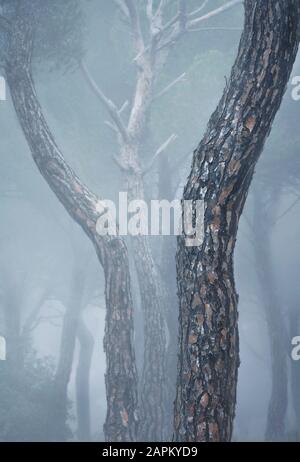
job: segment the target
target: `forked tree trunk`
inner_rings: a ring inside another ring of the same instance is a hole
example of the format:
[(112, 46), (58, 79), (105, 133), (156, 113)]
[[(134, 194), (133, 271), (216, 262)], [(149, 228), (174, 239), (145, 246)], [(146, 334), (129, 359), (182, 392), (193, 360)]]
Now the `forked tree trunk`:
[(77, 336), (80, 346), (78, 363), (76, 373), (76, 397), (77, 409), (78, 431), (78, 439), (81, 441), (91, 441), (91, 427), (90, 404), (90, 373), (92, 357), (94, 346), (94, 340), (81, 315), (77, 329)]
[(271, 394), (269, 403), (265, 436), (266, 441), (275, 441), (284, 440), (285, 436), (285, 419), (288, 402), (288, 386), (287, 363), (288, 339), (285, 321), (282, 311), (282, 307), (279, 295), (277, 292), (277, 287), (272, 260), (271, 240), (276, 216), (277, 206), (280, 195), (278, 187), (270, 194), (270, 199), (265, 206), (265, 200), (267, 193), (262, 187), (258, 187), (254, 194), (254, 218), (253, 222), (254, 250), (257, 278), (260, 289), (262, 303), (265, 313), (269, 338), (271, 362)]
[(229, 441), (232, 436), (236, 399), (237, 376), (239, 363), (238, 316), (238, 296), (235, 289), (233, 270), (233, 256), (239, 221), (257, 160), (261, 153), (282, 99), (298, 49), (298, 27), (300, 15), (299, 0), (273, 1), (245, 0), (245, 23), (236, 60), (227, 86), (216, 110), (210, 120), (203, 139), (194, 153), (192, 167), (184, 193), (184, 199), (195, 200), (204, 200), (203, 233), (201, 241), (197, 247), (187, 247), (183, 235), (178, 239), (177, 269), (179, 301), (180, 305), (179, 330), (180, 351), (179, 356), (177, 390), (175, 409), (175, 439), (181, 441)]
[(97, 209), (98, 199), (79, 179), (65, 161), (44, 118), (36, 93), (31, 75), (32, 31), (30, 25), (34, 13), (29, 1), (23, 1), (18, 8), (18, 15), (11, 27), (9, 42), (9, 54), (6, 66), (6, 76), (16, 113), (36, 164), (48, 184), (71, 217), (80, 225), (92, 242), (105, 273), (106, 323), (106, 341), (105, 345), (107, 362), (106, 387), (108, 408), (105, 426), (105, 436), (108, 441), (128, 441), (135, 440), (137, 420), (137, 380), (133, 339), (133, 312), (127, 250), (122, 240), (118, 238), (104, 238), (99, 236), (96, 231), (96, 223), (99, 216)]

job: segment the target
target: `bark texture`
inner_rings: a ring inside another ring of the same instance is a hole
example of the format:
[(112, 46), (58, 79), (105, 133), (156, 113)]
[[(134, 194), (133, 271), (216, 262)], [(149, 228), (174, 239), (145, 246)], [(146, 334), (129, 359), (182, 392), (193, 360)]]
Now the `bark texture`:
[(106, 321), (106, 331), (112, 335), (107, 337), (105, 345), (107, 361), (106, 386), (108, 407), (105, 428), (106, 441), (129, 441), (135, 439), (137, 419), (137, 381), (133, 340), (133, 312), (127, 250), (122, 240), (117, 238), (101, 238), (96, 231), (96, 223), (99, 216), (97, 209), (98, 199), (80, 180), (65, 161), (46, 122), (36, 94), (31, 70), (32, 41), (34, 20), (30, 21), (34, 15), (28, 0), (19, 4), (17, 17), (11, 27), (9, 39), (9, 53), (6, 65), (6, 76), (17, 116), (31, 151), (35, 163), (48, 184), (71, 217), (80, 225), (92, 242), (105, 273), (105, 292), (107, 312)]
[(183, 236), (178, 239), (177, 267), (178, 289), (180, 308), (179, 325), (179, 339), (180, 345), (176, 402), (175, 407), (175, 439), (179, 441), (230, 441), (232, 434), (235, 411), (237, 376), (239, 363), (238, 314), (237, 308), (238, 298), (235, 288), (233, 272), (233, 256), (239, 221), (257, 160), (262, 150), (283, 96), (297, 52), (299, 39), (298, 30), (300, 7), (298, 0), (274, 1), (245, 0), (245, 22), (237, 57), (227, 86), (216, 110), (210, 119), (206, 133), (194, 154), (191, 171), (184, 192), (184, 199), (204, 200), (203, 234), (201, 244), (196, 247), (187, 247)]

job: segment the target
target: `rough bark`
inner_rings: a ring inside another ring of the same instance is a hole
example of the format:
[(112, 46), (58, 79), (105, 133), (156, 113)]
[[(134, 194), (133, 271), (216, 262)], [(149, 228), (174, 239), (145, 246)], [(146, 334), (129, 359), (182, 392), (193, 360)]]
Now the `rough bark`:
[(79, 441), (91, 441), (90, 401), (90, 373), (92, 357), (94, 346), (94, 340), (81, 315), (77, 329), (77, 336), (80, 346), (79, 356), (76, 374), (76, 399), (77, 409), (78, 431), (78, 437)]
[(258, 284), (260, 288), (261, 298), (266, 317), (267, 326), (270, 345), (271, 367), (271, 393), (268, 410), (265, 438), (268, 441), (273, 441), (284, 440), (285, 436), (285, 418), (288, 402), (287, 352), (288, 342), (287, 332), (280, 299), (277, 289), (276, 279), (273, 268), (271, 242), (272, 235), (280, 192), (278, 188), (271, 193), (270, 201), (267, 206), (264, 200), (268, 193), (258, 186), (254, 196), (254, 218), (253, 222), (254, 250), (257, 278)]
[(175, 439), (181, 441), (229, 441), (232, 435), (236, 398), (237, 373), (239, 364), (238, 317), (238, 296), (235, 289), (233, 270), (233, 254), (239, 222), (255, 166), (271, 128), (276, 113), (280, 105), (298, 49), (298, 27), (300, 11), (299, 0), (278, 1), (269, 0), (245, 0), (245, 22), (237, 57), (227, 86), (216, 110), (210, 119), (206, 133), (194, 153), (191, 171), (184, 192), (184, 199), (195, 200), (204, 200), (203, 234), (201, 244), (196, 247), (187, 247), (183, 235), (178, 241), (177, 265), (178, 291), (180, 308), (179, 325), (179, 336), (180, 348), (178, 368), (177, 393), (175, 407)]
[(32, 39), (33, 32), (30, 27), (31, 13), (30, 3), (25, 1), (19, 4), (17, 17), (12, 25), (9, 40), (9, 54), (6, 66), (6, 76), (15, 110), (37, 167), (50, 187), (71, 217), (79, 224), (93, 243), (99, 260), (105, 272), (105, 292), (107, 312), (106, 321), (106, 331), (111, 332), (112, 336), (106, 339), (105, 345), (107, 362), (106, 385), (108, 408), (105, 426), (105, 436), (108, 441), (127, 441), (135, 439), (137, 418), (137, 382), (134, 350), (133, 345), (133, 310), (130, 286), (127, 249), (122, 240), (118, 238), (103, 238), (96, 233), (96, 223), (99, 216), (97, 209), (98, 198), (84, 185), (65, 161), (46, 122), (34, 88), (31, 69)]

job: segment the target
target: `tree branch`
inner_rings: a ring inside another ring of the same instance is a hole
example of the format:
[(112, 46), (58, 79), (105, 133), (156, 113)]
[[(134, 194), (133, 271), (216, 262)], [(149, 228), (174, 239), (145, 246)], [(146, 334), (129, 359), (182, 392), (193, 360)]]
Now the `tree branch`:
[(187, 23), (187, 27), (188, 29), (192, 28), (196, 26), (201, 22), (211, 18), (218, 15), (223, 12), (237, 5), (238, 4), (242, 3), (242, 0), (232, 0), (217, 8), (201, 16), (191, 20)]
[(190, 18), (196, 15), (197, 14), (198, 14), (204, 9), (207, 4), (209, 0), (204, 0), (204, 1), (201, 6), (192, 12), (188, 14), (188, 18), (189, 16)]
[(152, 158), (149, 164), (143, 171), (143, 175), (144, 175), (149, 172), (152, 168), (157, 158), (164, 152), (165, 152), (169, 145), (177, 139), (179, 137), (175, 134), (172, 134), (157, 150), (153, 157)]
[(109, 113), (119, 132), (124, 141), (128, 141), (128, 133), (126, 128), (121, 120), (120, 113), (117, 107), (111, 100), (106, 97), (97, 84), (91, 75), (85, 64), (81, 61), (80, 66), (86, 79), (94, 93), (95, 93), (106, 108)]
[[(186, 14), (186, 5), (184, 0), (179, 0), (178, 7), (178, 11), (176, 15), (161, 29), (160, 40), (162, 42), (158, 50), (159, 51), (174, 45), (177, 40), (188, 31), (194, 31), (196, 26), (201, 22), (211, 18), (218, 15), (223, 12), (237, 5), (243, 1), (241, 0), (232, 0), (217, 8), (201, 16), (197, 17), (193, 19), (188, 19), (194, 16), (198, 13), (206, 6), (207, 2), (204, 2), (200, 8), (196, 10), (189, 14)], [(168, 37), (165, 36), (170, 29), (170, 32)], [(161, 40), (165, 37), (165, 41)]]
[(180, 76), (175, 79), (169, 84), (161, 91), (156, 95), (153, 97), (153, 101), (161, 97), (167, 93), (171, 88), (181, 81), (183, 81), (184, 80), (186, 76), (186, 72), (185, 72), (180, 75)]
[(144, 46), (144, 41), (140, 25), (140, 21), (139, 17), (135, 0), (124, 0), (128, 9), (130, 19), (133, 33), (136, 50), (139, 55), (142, 55), (145, 47)]
[(242, 31), (243, 29), (239, 27), (219, 27), (215, 26), (217, 27), (206, 27), (191, 29), (188, 30), (188, 32), (192, 32), (209, 31)]
[(280, 220), (288, 214), (300, 201), (300, 194), (285, 211), (277, 217), (277, 219), (273, 222), (273, 226), (278, 223), (279, 219)]

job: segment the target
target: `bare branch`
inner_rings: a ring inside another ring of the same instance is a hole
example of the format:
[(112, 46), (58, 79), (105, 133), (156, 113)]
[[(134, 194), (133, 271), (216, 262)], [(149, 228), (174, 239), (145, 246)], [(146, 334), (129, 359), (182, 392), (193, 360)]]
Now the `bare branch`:
[(147, 4), (146, 9), (147, 15), (150, 21), (151, 22), (153, 18), (153, 0), (147, 0)]
[(232, 0), (217, 8), (201, 16), (191, 20), (187, 23), (187, 27), (188, 29), (192, 28), (196, 26), (201, 22), (211, 18), (218, 15), (223, 12), (237, 5), (238, 4), (242, 3), (242, 0)]
[(209, 0), (204, 0), (204, 1), (201, 6), (192, 12), (188, 14), (188, 18), (189, 16), (190, 18), (196, 15), (197, 14), (199, 14), (205, 7), (208, 3)]
[(127, 100), (126, 100), (118, 111), (119, 115), (121, 115), (125, 110), (128, 106), (129, 105), (129, 101)]
[(201, 28), (189, 29), (188, 32), (192, 32), (207, 31), (242, 31), (243, 29), (239, 27), (203, 27)]
[(181, 81), (183, 81), (184, 80), (186, 76), (186, 72), (185, 72), (180, 75), (180, 76), (175, 79), (169, 84), (161, 91), (156, 95), (153, 97), (153, 101), (161, 97), (167, 93), (171, 88)]
[(143, 173), (144, 175), (150, 171), (154, 164), (156, 160), (162, 153), (166, 151), (166, 150), (172, 142), (173, 142), (179, 137), (175, 134), (172, 134), (157, 150), (153, 157), (152, 158), (149, 164), (143, 171)]
[(300, 201), (300, 194), (285, 211), (280, 215), (277, 218), (273, 223), (273, 225), (277, 224), (279, 220), (280, 220), (288, 214)]
[(164, 8), (167, 2), (165, 1), (167, 0), (161, 0), (158, 7), (157, 8), (156, 13), (155, 11), (155, 16), (162, 16)]
[(144, 41), (140, 25), (140, 21), (139, 17), (135, 0), (124, 0), (128, 9), (130, 19), (133, 33), (136, 50), (138, 54), (142, 55), (143, 52), (145, 47), (144, 46)]
[(124, 141), (128, 141), (128, 133), (126, 128), (121, 120), (119, 111), (117, 107), (111, 100), (107, 98), (98, 86), (88, 70), (85, 64), (81, 61), (80, 65), (84, 75), (91, 88), (106, 108), (110, 115)]
[(180, 31), (184, 31), (186, 27), (187, 18), (186, 11), (186, 1), (184, 0), (178, 0), (178, 13), (179, 27)]
[(117, 166), (123, 171), (128, 171), (129, 168), (128, 167), (126, 163), (124, 162), (123, 161), (121, 157), (116, 155), (113, 155), (113, 159)]
[(119, 132), (115, 124), (107, 120), (105, 120), (104, 123), (106, 125), (113, 131), (115, 132), (113, 133), (119, 134)]

